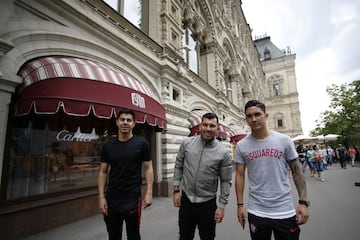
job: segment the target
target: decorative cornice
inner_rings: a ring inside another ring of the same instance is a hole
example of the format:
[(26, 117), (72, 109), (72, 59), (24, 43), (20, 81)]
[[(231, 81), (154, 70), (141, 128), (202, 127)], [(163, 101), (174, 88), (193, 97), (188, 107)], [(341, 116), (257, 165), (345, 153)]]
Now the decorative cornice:
[(12, 43), (12, 42), (4, 40), (5, 39), (0, 38), (0, 57), (4, 55), (8, 52), (16, 46)]

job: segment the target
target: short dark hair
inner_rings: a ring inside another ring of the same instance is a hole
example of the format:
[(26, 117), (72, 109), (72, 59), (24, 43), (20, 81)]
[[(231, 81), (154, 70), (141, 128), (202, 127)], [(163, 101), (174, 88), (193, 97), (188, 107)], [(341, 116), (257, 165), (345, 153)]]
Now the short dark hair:
[(265, 104), (257, 100), (251, 100), (247, 102), (245, 106), (245, 112), (248, 108), (253, 107), (258, 107), (262, 109), (264, 113), (266, 113), (266, 109)]
[(205, 113), (202, 117), (201, 120), (203, 121), (204, 118), (209, 119), (216, 119), (216, 122), (219, 123), (219, 121), (218, 117), (215, 113), (207, 112), (209, 113)]
[(117, 115), (117, 119), (119, 118), (121, 114), (128, 114), (132, 115), (132, 117), (134, 121), (136, 120), (135, 113), (132, 109), (125, 108), (125, 109), (120, 110)]

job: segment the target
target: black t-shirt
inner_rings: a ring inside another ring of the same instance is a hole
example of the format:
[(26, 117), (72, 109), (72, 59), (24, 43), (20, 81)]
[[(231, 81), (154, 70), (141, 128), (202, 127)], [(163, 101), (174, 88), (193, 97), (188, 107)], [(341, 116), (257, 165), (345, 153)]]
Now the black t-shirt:
[(346, 151), (345, 147), (340, 147), (336, 149), (337, 152), (338, 150), (339, 156), (340, 157), (342, 158), (346, 156)]
[(104, 144), (101, 157), (101, 161), (109, 164), (110, 168), (108, 182), (106, 192), (106, 196), (108, 204), (115, 203), (116, 205), (134, 203), (135, 205), (141, 194), (141, 187), (142, 179), (141, 170), (143, 161), (147, 161), (151, 160), (149, 143), (142, 137), (133, 136), (132, 138), (125, 142), (121, 142), (117, 138), (113, 138)]

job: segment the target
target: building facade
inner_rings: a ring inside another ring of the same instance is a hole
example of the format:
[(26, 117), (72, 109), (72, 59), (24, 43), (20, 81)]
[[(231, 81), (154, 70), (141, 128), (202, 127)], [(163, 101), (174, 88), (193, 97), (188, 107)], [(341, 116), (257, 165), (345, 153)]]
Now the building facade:
[[(115, 119), (118, 110), (128, 106), (136, 111), (137, 125), (135, 133), (147, 138), (151, 146), (155, 175), (154, 196), (168, 196), (171, 188), (176, 153), (183, 139), (197, 132), (192, 119), (200, 111), (216, 112), (221, 120), (222, 131), (219, 137), (225, 145), (230, 146), (230, 139), (237, 139), (232, 133), (247, 134), (243, 106), (248, 99), (265, 100), (265, 76), (247, 23), (241, 8), (241, 1), (231, 0), (227, 1), (209, 0), (190, 1), (178, 0), (107, 1), (93, 0), (65, 0), (53, 1), (31, 0), (5, 0), (0, 2), (0, 132), (0, 222), (4, 239), (14, 239), (77, 220), (98, 213), (97, 194), (97, 173), (102, 143), (116, 132)], [(135, 3), (136, 19), (132, 20), (133, 15), (128, 3)]]
[(299, 106), (295, 65), (296, 54), (291, 53), (289, 46), (286, 50), (281, 50), (274, 44), (272, 42), (270, 36), (256, 37), (254, 41), (257, 48), (260, 59), (264, 70), (266, 82), (264, 95), (268, 114), (269, 112), (269, 119), (268, 124), (270, 128), (293, 137), (302, 134), (301, 116)]

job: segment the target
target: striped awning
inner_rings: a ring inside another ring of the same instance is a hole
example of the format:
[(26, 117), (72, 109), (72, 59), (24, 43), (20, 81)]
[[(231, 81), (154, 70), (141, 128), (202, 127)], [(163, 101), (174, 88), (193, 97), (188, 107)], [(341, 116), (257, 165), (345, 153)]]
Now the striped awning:
[(229, 130), (229, 132), (230, 142), (235, 143), (237, 142), (246, 136), (247, 134), (243, 128), (239, 126), (231, 124), (231, 125), (228, 126)]
[[(208, 111), (202, 110), (193, 110), (189, 115), (188, 120), (190, 123), (190, 127), (189, 125), (190, 132), (189, 136), (194, 136), (199, 135), (201, 122), (202, 116), (207, 113), (208, 113)], [(225, 126), (219, 119), (219, 126), (217, 138), (224, 139), (228, 138), (227, 137)]]
[(116, 113), (123, 108), (128, 108), (133, 109), (136, 113), (137, 122), (142, 123), (146, 122), (151, 125), (156, 125), (162, 128), (166, 127), (166, 122), (165, 109), (160, 103), (156, 95), (146, 86), (128, 75), (105, 64), (83, 59), (68, 57), (55, 56), (53, 57), (45, 57), (34, 60), (26, 64), (18, 73), (24, 78), (24, 83), (19, 95), (16, 106), (16, 115), (24, 115), (29, 113), (32, 109), (39, 114), (56, 114), (61, 107), (66, 114), (80, 116), (88, 116), (91, 112), (96, 116), (100, 118), (109, 118), (116, 117)]

